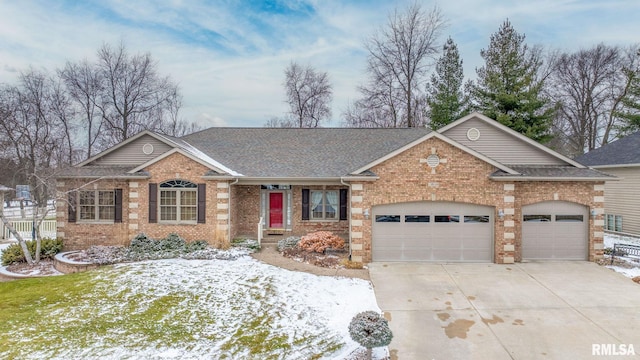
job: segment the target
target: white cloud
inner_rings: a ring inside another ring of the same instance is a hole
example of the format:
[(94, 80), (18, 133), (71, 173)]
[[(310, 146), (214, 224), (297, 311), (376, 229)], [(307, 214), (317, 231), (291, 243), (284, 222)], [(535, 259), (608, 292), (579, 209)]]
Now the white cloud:
[[(276, 12), (262, 13), (252, 4), (199, 1), (167, 1), (163, 2), (115, 0), (97, 3), (33, 1), (26, 2), (0, 2), (0, 82), (15, 81), (19, 72), (31, 65), (52, 70), (63, 65), (68, 60), (92, 59), (103, 42), (115, 44), (123, 40), (131, 52), (150, 52), (157, 61), (161, 72), (171, 76), (181, 87), (184, 97), (183, 118), (209, 126), (262, 126), (270, 117), (283, 115), (286, 110), (282, 86), (284, 69), (291, 60), (328, 72), (334, 88), (333, 122), (327, 125), (337, 126), (346, 103), (359, 97), (355, 88), (365, 80), (366, 55), (362, 42), (387, 21), (387, 14), (397, 5), (401, 8), (410, 2), (355, 2), (312, 0), (314, 13), (292, 10), (295, 16), (284, 16)], [(458, 44), (465, 66), (465, 76), (475, 78), (475, 68), (483, 64), (478, 52), (488, 45), (490, 36), (508, 16), (518, 31), (527, 34), (528, 42), (571, 49), (603, 42), (621, 44), (636, 42), (640, 26), (634, 17), (640, 11), (640, 3), (635, 0), (546, 0), (536, 1), (461, 0), (439, 4), (450, 23), (442, 38), (451, 35)], [(432, 2), (424, 2), (424, 8), (431, 8)]]

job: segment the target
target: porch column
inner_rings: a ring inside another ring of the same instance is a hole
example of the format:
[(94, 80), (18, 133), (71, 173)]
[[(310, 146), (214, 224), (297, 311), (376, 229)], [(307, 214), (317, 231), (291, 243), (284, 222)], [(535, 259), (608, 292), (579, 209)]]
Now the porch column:
[(371, 257), (370, 251), (371, 247), (371, 239), (370, 228), (368, 232), (367, 239), (364, 238), (365, 228), (363, 222), (364, 218), (363, 201), (364, 188), (362, 183), (355, 183), (351, 185), (351, 206), (350, 210), (351, 232), (351, 260), (357, 262), (370, 261)]
[(215, 202), (216, 206), (215, 209), (215, 226), (215, 242), (218, 244), (228, 244), (230, 240), (230, 218), (229, 213), (230, 189), (229, 182), (223, 182), (221, 181), (216, 183), (215, 196), (216, 197)]
[[(128, 182), (128, 206), (127, 204), (128, 212), (128, 218), (122, 221), (127, 224), (127, 230), (128, 234), (127, 239), (131, 240), (141, 232), (139, 222), (142, 216), (140, 212), (140, 203), (141, 195), (146, 196), (147, 202), (150, 197), (148, 193), (148, 184), (144, 186), (140, 186), (140, 183), (136, 181)], [(144, 195), (140, 193), (143, 188), (146, 193)], [(123, 202), (123, 208), (125, 205)]]
[[(503, 218), (498, 217), (497, 221), (503, 224), (497, 223), (496, 230), (495, 241), (499, 243), (497, 247), (498, 253), (495, 257), (496, 263), (511, 264), (515, 262), (516, 254), (515, 247), (516, 243), (515, 234), (516, 234), (515, 227), (515, 185), (511, 183), (503, 184)], [(503, 229), (499, 230), (501, 226), (501, 224)]]
[[(589, 212), (589, 215), (592, 220), (590, 230), (589, 261), (595, 261), (604, 257), (604, 203), (605, 199), (604, 194), (605, 187), (603, 183), (595, 184), (593, 188), (594, 189), (593, 204)], [(591, 209), (595, 215), (591, 217)]]

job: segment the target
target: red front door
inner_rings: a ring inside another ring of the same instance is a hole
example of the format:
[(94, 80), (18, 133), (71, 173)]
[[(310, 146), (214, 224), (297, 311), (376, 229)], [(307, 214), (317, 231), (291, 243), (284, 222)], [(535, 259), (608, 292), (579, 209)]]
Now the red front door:
[(269, 193), (269, 228), (283, 228), (283, 193), (272, 192), (274, 193)]

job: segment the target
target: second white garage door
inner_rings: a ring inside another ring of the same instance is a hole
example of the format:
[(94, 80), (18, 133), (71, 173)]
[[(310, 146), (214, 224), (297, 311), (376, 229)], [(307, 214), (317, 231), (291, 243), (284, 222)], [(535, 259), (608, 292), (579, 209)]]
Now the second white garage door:
[(413, 202), (375, 206), (372, 212), (372, 253), (373, 261), (412, 261), (491, 262), (493, 258), (493, 207), (462, 203), (444, 202)]
[(588, 207), (579, 204), (561, 201), (549, 201), (524, 206), (522, 224), (522, 259), (567, 260), (586, 260), (588, 256)]

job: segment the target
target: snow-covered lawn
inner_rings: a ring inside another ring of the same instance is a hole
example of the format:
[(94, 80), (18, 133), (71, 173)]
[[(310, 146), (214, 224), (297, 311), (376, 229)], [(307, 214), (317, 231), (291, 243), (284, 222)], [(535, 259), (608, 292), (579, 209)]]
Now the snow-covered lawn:
[[(617, 258), (626, 260), (629, 264), (634, 265), (633, 267), (607, 266), (609, 268), (615, 271), (623, 274), (628, 277), (632, 278), (640, 275), (640, 260), (636, 257), (626, 256), (628, 257), (615, 257)], [(605, 233), (604, 238), (604, 248), (613, 248), (615, 243), (627, 244), (640, 246), (640, 238), (636, 237), (627, 236)]]
[[(9, 321), (3, 325), (0, 334), (0, 358), (47, 359), (176, 359), (309, 359), (313, 358), (344, 359), (360, 347), (348, 336), (348, 325), (354, 315), (365, 310), (379, 311), (371, 284), (359, 279), (324, 277), (274, 267), (245, 256), (234, 261), (216, 260), (188, 260), (174, 259), (117, 265), (78, 275), (66, 275), (78, 277), (62, 286), (57, 282), (47, 285), (48, 279), (39, 280), (42, 286), (50, 286), (53, 292), (68, 291), (68, 296), (57, 293), (56, 298), (39, 299), (40, 304), (14, 304), (16, 310), (30, 307), (35, 312), (32, 323), (24, 324)], [(9, 283), (0, 283), (0, 302), (2, 292)]]

